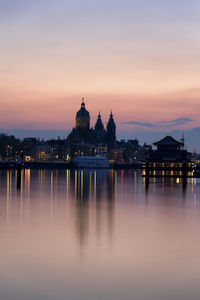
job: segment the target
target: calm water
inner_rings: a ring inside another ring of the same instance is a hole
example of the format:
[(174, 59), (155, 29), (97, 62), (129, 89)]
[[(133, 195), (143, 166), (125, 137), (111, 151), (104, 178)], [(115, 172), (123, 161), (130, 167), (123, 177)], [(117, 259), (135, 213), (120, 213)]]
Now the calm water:
[(22, 190), (16, 190), (16, 171), (0, 171), (0, 300), (7, 300), (100, 300), (129, 300), (183, 299), (187, 300), (200, 299), (200, 181), (190, 181), (185, 191), (177, 180), (170, 180), (150, 181), (149, 190), (145, 190), (145, 185), (140, 173), (129, 171), (75, 171), (25, 170), (23, 173)]

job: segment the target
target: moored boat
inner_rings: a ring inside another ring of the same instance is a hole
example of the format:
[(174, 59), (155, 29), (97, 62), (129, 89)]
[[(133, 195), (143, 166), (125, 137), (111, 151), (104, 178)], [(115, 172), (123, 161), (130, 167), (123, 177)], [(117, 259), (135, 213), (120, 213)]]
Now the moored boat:
[(84, 156), (77, 156), (79, 157), (75, 157), (73, 160), (74, 165), (79, 168), (90, 168), (105, 169), (109, 168), (109, 161), (107, 157), (102, 157)]

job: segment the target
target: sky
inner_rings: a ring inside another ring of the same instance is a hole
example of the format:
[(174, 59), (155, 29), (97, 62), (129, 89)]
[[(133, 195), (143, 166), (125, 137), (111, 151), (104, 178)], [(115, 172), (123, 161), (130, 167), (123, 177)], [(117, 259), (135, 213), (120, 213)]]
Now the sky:
[(63, 0), (0, 0), (0, 128), (9, 130), (13, 128), (23, 130), (69, 130), (75, 125), (75, 115), (80, 106), (81, 98), (85, 96), (86, 106), (90, 113), (92, 126), (100, 109), (104, 125), (108, 120), (109, 114), (112, 109), (117, 126), (117, 132), (120, 137), (129, 134), (132, 138), (132, 133), (136, 130), (148, 132), (167, 132), (175, 130), (186, 131), (200, 127), (200, 0), (122, 0), (75, 0), (71, 1)]

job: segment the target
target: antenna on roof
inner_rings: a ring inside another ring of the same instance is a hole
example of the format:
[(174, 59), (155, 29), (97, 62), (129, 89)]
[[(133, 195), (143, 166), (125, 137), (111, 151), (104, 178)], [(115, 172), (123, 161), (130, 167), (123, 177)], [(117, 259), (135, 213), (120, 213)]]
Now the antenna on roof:
[(185, 140), (184, 132), (183, 131), (182, 136), (180, 140), (183, 145), (183, 149), (184, 148)]

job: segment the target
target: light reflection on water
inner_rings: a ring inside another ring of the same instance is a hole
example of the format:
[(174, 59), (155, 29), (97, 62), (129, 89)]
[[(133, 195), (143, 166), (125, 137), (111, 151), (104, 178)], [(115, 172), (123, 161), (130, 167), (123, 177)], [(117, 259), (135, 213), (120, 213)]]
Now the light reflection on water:
[(21, 191), (16, 189), (16, 171), (0, 171), (0, 299), (16, 300), (29, 299), (87, 300), (156, 299), (199, 299), (200, 254), (200, 181), (196, 179), (188, 179), (188, 186), (184, 189), (180, 179), (151, 179), (147, 190), (144, 180), (139, 172), (131, 170), (60, 170), (23, 170)]

